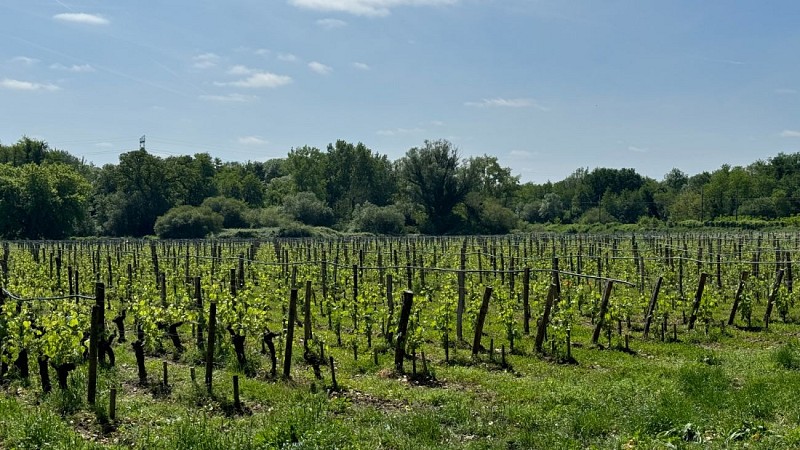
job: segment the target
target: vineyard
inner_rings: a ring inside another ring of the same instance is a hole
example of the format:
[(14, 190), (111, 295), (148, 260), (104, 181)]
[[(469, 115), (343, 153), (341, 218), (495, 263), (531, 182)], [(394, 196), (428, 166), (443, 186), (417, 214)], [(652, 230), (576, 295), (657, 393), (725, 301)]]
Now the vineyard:
[(790, 448), (800, 446), (800, 370), (798, 291), (793, 288), (793, 259), (800, 251), (800, 235), (793, 233), (643, 235), (527, 235), (495, 237), (350, 238), (334, 240), (149, 241), (145, 240), (2, 242), (0, 311), (2, 397), (0, 401), (0, 448), (107, 448), (587, 448)]

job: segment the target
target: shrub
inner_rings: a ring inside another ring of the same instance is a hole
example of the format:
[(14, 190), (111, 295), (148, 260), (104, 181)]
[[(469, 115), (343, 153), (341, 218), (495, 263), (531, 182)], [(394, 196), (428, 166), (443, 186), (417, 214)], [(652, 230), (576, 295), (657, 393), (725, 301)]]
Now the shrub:
[(247, 209), (247, 205), (244, 201), (221, 196), (206, 198), (200, 206), (209, 208), (216, 213), (220, 214), (223, 218), (223, 226), (226, 228), (243, 228), (249, 226), (245, 217)]
[(313, 237), (314, 233), (311, 228), (302, 224), (296, 222), (292, 222), (280, 228), (277, 233), (277, 237), (292, 238), (296, 238)]
[(351, 227), (353, 231), (358, 231), (379, 234), (388, 234), (392, 235), (403, 234), (405, 221), (405, 216), (396, 207), (391, 206), (380, 207), (367, 202), (362, 205), (357, 206), (353, 214), (353, 219), (351, 223)]
[(219, 232), (223, 226), (223, 217), (206, 207), (197, 207), (184, 205), (173, 208), (168, 211), (157, 219), (154, 228), (157, 235), (162, 238), (202, 238), (211, 233)]
[(246, 211), (245, 217), (252, 228), (275, 227), (279, 227), (287, 223), (289, 220), (283, 210), (279, 207), (272, 207), (252, 209)]
[(795, 370), (800, 370), (800, 344), (795, 341), (785, 344), (777, 349), (773, 355), (773, 360), (780, 366), (786, 369)]
[(308, 225), (321, 226), (329, 226), (333, 224), (335, 220), (333, 210), (320, 200), (311, 192), (301, 192), (284, 199), (283, 208), (284, 212), (290, 217), (298, 221)]

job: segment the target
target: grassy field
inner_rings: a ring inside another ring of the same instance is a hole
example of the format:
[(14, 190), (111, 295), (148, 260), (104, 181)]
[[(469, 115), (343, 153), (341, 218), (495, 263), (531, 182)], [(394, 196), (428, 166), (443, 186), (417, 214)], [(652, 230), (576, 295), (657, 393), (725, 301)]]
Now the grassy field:
[[(504, 368), (500, 351), (473, 360), (468, 349), (451, 349), (451, 363), (444, 364), (444, 355), (432, 345), (425, 359), (430, 373), (423, 377), (421, 357), (417, 362), (418, 377), (394, 375), (391, 353), (379, 354), (376, 366), (373, 354), (362, 354), (356, 362), (348, 350), (333, 348), (340, 391), (333, 391), (328, 371), (323, 382), (317, 381), (298, 355), (291, 381), (268, 380), (264, 363), (254, 378), (241, 377), (241, 408), (232, 404), (232, 370), (215, 370), (213, 397), (208, 395), (202, 382), (202, 367), (198, 367), (198, 384), (190, 380), (190, 366), (197, 355), (190, 352), (177, 361), (168, 360), (168, 386), (162, 384), (162, 358), (148, 358), (149, 386), (138, 385), (135, 361), (128, 345), (117, 346), (117, 366), (101, 370), (98, 402), (93, 408), (86, 404), (85, 366), (73, 372), (69, 390), (43, 395), (33, 376), (29, 385), (15, 380), (5, 386), (0, 405), (0, 441), (4, 448), (98, 448), (111, 447), (211, 449), (254, 448), (376, 448), (399, 449), (434, 448), (797, 448), (800, 444), (800, 346), (797, 342), (798, 325), (777, 323), (767, 331), (747, 331), (731, 327), (689, 332), (679, 328), (677, 342), (632, 338), (627, 352), (618, 336), (612, 337), (612, 349), (589, 347), (589, 326), (578, 328), (574, 334), (572, 354), (576, 362), (567, 364), (530, 355), (531, 339), (524, 339), (519, 354), (508, 355)], [(108, 420), (109, 386), (118, 386), (117, 420)]]

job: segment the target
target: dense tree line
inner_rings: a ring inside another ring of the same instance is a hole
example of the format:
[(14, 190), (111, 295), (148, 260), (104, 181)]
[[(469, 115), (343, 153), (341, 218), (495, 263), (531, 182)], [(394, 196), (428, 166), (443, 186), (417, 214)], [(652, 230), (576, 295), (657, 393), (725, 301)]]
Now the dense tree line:
[(800, 197), (794, 195), (800, 188), (800, 154), (782, 154), (744, 167), (723, 165), (716, 171), (690, 175), (673, 168), (659, 181), (640, 175), (634, 169), (580, 168), (563, 180), (541, 184), (524, 183), (492, 155), (464, 159), (449, 141), (425, 141), (422, 146), (410, 149), (395, 162), (361, 144), (338, 140), (323, 150), (307, 146), (291, 149), (285, 157), (262, 162), (224, 162), (206, 153), (162, 158), (141, 149), (120, 154), (118, 163), (96, 167), (62, 150), (50, 148), (46, 142), (24, 137), (11, 146), (0, 145), (0, 236), (7, 238), (61, 238), (80, 235), (195, 237), (229, 228), (275, 227), (295, 232), (305, 226), (323, 226), (349, 232), (454, 234), (463, 233), (499, 234), (541, 223), (674, 223), (745, 218), (776, 219), (800, 214)]

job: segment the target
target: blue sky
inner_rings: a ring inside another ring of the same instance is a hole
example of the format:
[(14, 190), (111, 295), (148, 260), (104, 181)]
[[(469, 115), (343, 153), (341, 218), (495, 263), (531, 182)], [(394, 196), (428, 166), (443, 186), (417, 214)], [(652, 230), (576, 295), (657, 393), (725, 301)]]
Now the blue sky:
[(728, 163), (741, 165), (800, 148), (800, 1), (720, 1), (382, 0), (140, 0), (2, 0), (0, 12), (0, 143), (10, 144), (27, 134), (100, 165), (116, 161), (119, 153), (137, 148), (140, 135), (147, 135), (147, 150), (160, 155), (208, 153), (226, 160), (261, 160), (285, 156), (290, 148), (306, 145), (322, 148), (338, 139), (359, 142), (395, 160), (426, 139), (449, 139), (465, 156), (493, 154), (524, 181), (559, 181), (579, 167), (629, 167), (658, 180), (674, 166), (692, 174)]

